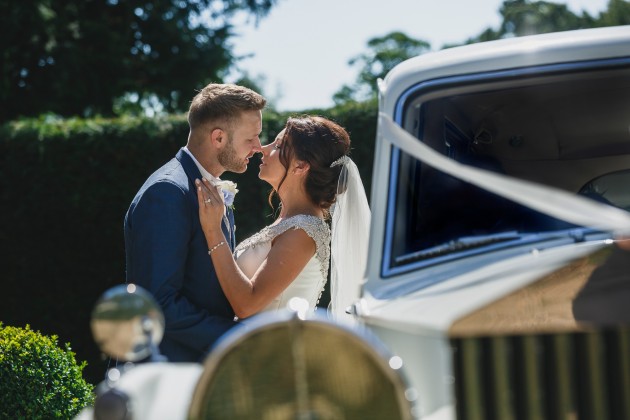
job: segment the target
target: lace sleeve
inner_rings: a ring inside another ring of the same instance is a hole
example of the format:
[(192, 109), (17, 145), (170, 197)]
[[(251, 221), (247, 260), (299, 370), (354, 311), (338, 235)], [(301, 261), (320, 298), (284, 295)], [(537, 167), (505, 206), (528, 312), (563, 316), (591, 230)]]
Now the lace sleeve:
[(274, 230), (274, 237), (286, 231), (291, 228), (296, 229), (300, 229), (304, 231), (315, 241), (316, 247), (316, 254), (320, 263), (323, 278), (327, 278), (330, 256), (330, 247), (329, 247), (331, 235), (329, 227), (324, 221), (317, 217), (308, 215), (298, 215), (284, 220), (277, 225), (273, 226)]

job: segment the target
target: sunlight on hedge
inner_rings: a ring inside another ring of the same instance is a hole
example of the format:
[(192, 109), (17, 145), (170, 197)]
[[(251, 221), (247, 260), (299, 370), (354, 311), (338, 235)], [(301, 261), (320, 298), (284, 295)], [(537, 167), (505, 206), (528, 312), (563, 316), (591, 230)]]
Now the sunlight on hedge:
[(8, 326), (4, 327), (0, 322), (0, 418), (24, 418), (28, 419), (41, 418), (70, 418), (78, 414), (81, 409), (93, 402), (93, 386), (83, 379), (82, 372), (87, 362), (78, 364), (68, 342), (63, 350), (57, 343), (57, 336), (46, 336), (29, 328), (28, 324), (25, 329)]

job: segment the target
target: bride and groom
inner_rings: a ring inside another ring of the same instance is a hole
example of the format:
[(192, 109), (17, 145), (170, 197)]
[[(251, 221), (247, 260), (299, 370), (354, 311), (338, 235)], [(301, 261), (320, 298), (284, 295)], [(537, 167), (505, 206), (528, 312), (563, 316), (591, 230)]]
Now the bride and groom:
[[(267, 100), (250, 89), (230, 84), (209, 84), (192, 99), (188, 115), (190, 130), (187, 144), (167, 163), (150, 176), (134, 198), (125, 217), (125, 237), (127, 281), (138, 284), (151, 292), (163, 310), (166, 324), (160, 351), (172, 361), (201, 361), (218, 338), (240, 320), (264, 311), (283, 309), (292, 297), (303, 298), (314, 311), (326, 283), (330, 264), (331, 313), (339, 317), (358, 295), (366, 260), (370, 212), (357, 167), (349, 157), (350, 139), (346, 131), (336, 123), (322, 117), (310, 116), (291, 118), (272, 143), (262, 146), (259, 137), (262, 130), (262, 112)], [(254, 153), (262, 153), (259, 177), (272, 186), (272, 194), (277, 194), (281, 203), (279, 215), (274, 222), (237, 246), (234, 233), (234, 215), (230, 204), (234, 191), (218, 178), (225, 171), (243, 173)]]

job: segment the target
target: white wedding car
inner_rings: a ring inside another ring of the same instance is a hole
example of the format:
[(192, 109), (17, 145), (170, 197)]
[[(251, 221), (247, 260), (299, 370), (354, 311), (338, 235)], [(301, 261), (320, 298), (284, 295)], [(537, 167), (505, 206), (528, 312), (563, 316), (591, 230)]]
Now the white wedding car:
[(360, 298), (350, 309), (356, 324), (347, 324), (303, 315), (298, 306), (291, 312), (263, 316), (226, 337), (211, 353), (204, 365), (160, 363), (138, 365), (118, 379), (83, 416), (117, 413), (120, 418), (401, 419), (630, 419), (630, 247), (622, 239), (630, 236), (630, 26), (521, 37), (454, 48), (418, 56), (395, 67), (379, 85), (379, 116), (371, 198), (372, 219), (366, 280)]

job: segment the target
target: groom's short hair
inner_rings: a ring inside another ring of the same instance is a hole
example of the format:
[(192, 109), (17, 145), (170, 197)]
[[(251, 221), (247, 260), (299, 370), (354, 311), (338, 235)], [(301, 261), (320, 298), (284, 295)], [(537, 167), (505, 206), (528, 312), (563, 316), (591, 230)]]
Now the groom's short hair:
[(209, 122), (214, 122), (227, 125), (226, 130), (231, 129), (232, 124), (240, 115), (244, 111), (255, 111), (262, 110), (266, 104), (266, 99), (261, 95), (246, 87), (233, 84), (221, 84), (211, 83), (206, 86), (192, 99), (188, 114), (188, 120), (190, 128), (193, 129)]

